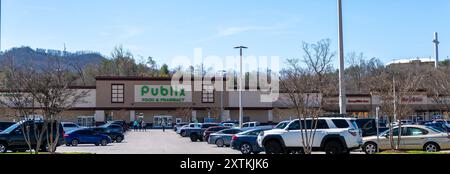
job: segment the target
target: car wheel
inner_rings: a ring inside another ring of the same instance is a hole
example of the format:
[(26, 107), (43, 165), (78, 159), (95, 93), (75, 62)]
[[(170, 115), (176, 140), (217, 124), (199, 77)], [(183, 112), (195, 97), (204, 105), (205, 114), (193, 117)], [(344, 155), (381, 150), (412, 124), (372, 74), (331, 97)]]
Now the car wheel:
[(225, 146), (224, 141), (223, 139), (219, 139), (215, 141), (217, 142), (215, 143), (217, 146), (218, 147), (224, 147)]
[(327, 155), (337, 155), (342, 154), (344, 150), (342, 145), (341, 144), (341, 143), (334, 141), (330, 141), (332, 142), (328, 142), (325, 146), (325, 151)]
[(6, 153), (7, 151), (7, 145), (3, 143), (0, 143), (0, 153)]
[(364, 152), (367, 154), (374, 154), (378, 152), (378, 148), (376, 144), (372, 142), (368, 142), (370, 143), (366, 143), (363, 147)]
[(426, 145), (425, 143), (424, 150), (426, 152), (439, 152), (440, 150), (439, 144), (438, 146), (436, 143), (427, 143)]
[(197, 142), (198, 140), (198, 138), (196, 134), (192, 134), (191, 133), (190, 138), (192, 142)]
[(107, 146), (108, 144), (108, 140), (106, 139), (102, 139), (101, 142), (101, 146)]
[(266, 153), (269, 154), (283, 154), (283, 149), (280, 143), (276, 141), (270, 141), (265, 144)]
[(100, 146), (100, 144), (98, 143), (93, 144), (96, 146)]
[(240, 150), (242, 154), (250, 154), (252, 153), (252, 149), (251, 145), (247, 143), (243, 143), (242, 145), (241, 143)]
[(118, 136), (117, 138), (116, 136), (116, 141), (117, 143), (121, 143), (123, 141), (123, 137), (122, 136)]
[(183, 131), (180, 133), (182, 137), (186, 137), (186, 133), (187, 132)]
[(79, 142), (77, 139), (73, 139), (71, 143), (72, 146), (78, 146)]
[(72, 145), (68, 143), (64, 144), (69, 147), (70, 146)]

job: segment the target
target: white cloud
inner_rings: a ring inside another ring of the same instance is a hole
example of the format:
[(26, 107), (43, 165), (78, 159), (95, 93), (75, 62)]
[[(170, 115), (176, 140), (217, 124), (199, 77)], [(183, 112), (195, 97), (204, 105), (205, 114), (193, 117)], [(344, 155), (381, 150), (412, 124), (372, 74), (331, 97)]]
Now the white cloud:
[(274, 30), (278, 28), (279, 27), (265, 26), (245, 26), (243, 27), (231, 27), (220, 29), (217, 34), (217, 37), (223, 37), (235, 35), (240, 34), (245, 32), (258, 31), (263, 31)]
[(125, 40), (130, 39), (134, 37), (136, 37), (144, 33), (144, 29), (138, 26), (128, 25), (116, 25), (114, 26), (108, 26), (104, 28), (104, 30), (99, 32), (98, 34), (103, 37), (112, 37), (121, 40)]

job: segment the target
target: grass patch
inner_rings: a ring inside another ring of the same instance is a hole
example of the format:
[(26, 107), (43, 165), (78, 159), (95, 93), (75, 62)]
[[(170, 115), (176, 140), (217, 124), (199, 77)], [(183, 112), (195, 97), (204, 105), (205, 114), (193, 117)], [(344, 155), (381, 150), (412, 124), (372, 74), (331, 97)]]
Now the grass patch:
[(414, 155), (441, 155), (445, 154), (447, 155), (450, 153), (440, 152), (433, 152), (417, 151), (385, 151), (377, 154), (386, 155), (395, 155), (399, 154)]
[[(75, 152), (65, 152), (63, 153), (56, 153), (53, 155), (89, 155), (94, 153)], [(33, 153), (31, 154), (28, 152), (14, 152), (12, 153), (0, 153), (0, 155), (28, 155), (35, 155), (37, 154)], [(49, 154), (51, 153), (46, 152), (42, 152), (40, 153), (36, 155), (51, 155)]]

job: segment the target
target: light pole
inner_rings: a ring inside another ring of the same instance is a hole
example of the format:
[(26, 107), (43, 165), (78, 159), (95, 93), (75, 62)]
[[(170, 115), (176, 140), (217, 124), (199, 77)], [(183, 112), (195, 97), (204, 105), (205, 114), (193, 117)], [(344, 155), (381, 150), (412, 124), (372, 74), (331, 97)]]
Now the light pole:
[(345, 82), (344, 75), (345, 70), (344, 59), (344, 53), (343, 34), (343, 26), (342, 7), (342, 0), (338, 0), (338, 33), (339, 37), (338, 35), (339, 44), (338, 42), (339, 50), (339, 61), (340, 65), (339, 70), (339, 96), (340, 110), (340, 114), (346, 114), (346, 107), (347, 103), (346, 99)]
[(1, 41), (1, 22), (2, 22), (1, 18), (2, 6), (1, 8), (2, 5), (1, 0), (0, 1), (0, 54), (2, 52)]
[(380, 139), (379, 135), (380, 137), (379, 132), (380, 134), (379, 129), (379, 117), (380, 107), (377, 107), (376, 110), (376, 121), (377, 137), (377, 153), (381, 152), (380, 151), (380, 147), (379, 149), (380, 144), (380, 140), (379, 137)]
[(243, 123), (243, 110), (242, 95), (243, 87), (242, 89), (243, 83), (243, 78), (242, 80), (243, 72), (243, 49), (248, 49), (248, 47), (242, 46), (238, 46), (233, 48), (241, 50), (240, 51), (240, 66), (239, 83), (239, 127), (241, 127), (242, 129)]
[[(221, 98), (221, 114), (220, 114), (222, 121), (227, 121), (229, 120), (225, 120), (224, 117), (224, 91), (226, 90), (225, 87), (226, 89), (225, 81), (222, 81), (224, 82), (220, 85), (222, 85)], [(227, 71), (223, 70), (221, 72), (220, 70), (222, 80), (225, 80), (226, 79), (226, 75)]]

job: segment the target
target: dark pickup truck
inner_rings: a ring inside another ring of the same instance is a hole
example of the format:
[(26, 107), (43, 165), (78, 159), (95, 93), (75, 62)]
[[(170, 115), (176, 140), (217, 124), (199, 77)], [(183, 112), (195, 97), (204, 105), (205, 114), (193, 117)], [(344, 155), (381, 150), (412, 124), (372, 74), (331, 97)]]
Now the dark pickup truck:
[(206, 129), (210, 128), (211, 127), (220, 126), (220, 124), (218, 123), (203, 123), (200, 128), (188, 128), (185, 130), (185, 134), (189, 136), (192, 142), (196, 142), (200, 140), (200, 141), (204, 141), (203, 139), (203, 135)]

